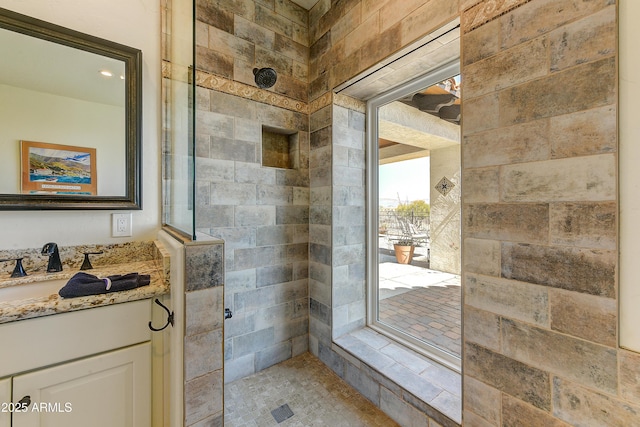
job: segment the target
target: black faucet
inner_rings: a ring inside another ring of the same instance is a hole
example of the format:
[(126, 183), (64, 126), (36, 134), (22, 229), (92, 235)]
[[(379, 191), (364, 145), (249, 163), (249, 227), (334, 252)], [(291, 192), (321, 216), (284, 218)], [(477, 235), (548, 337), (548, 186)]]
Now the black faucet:
[(41, 254), (44, 255), (48, 255), (49, 259), (47, 268), (47, 272), (59, 272), (63, 270), (57, 243), (49, 242), (43, 246)]

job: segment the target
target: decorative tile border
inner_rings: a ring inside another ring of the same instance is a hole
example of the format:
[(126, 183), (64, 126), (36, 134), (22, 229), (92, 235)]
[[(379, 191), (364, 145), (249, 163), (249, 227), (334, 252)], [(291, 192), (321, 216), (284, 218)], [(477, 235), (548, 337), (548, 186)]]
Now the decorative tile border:
[(277, 94), (255, 87), (198, 70), (196, 70), (196, 85), (202, 87), (214, 90), (248, 99), (293, 111), (303, 113), (308, 113), (309, 107), (307, 103), (299, 101)]
[(520, 6), (527, 3), (532, 0), (486, 0), (471, 7), (462, 13), (461, 20), (461, 26), (463, 33), (467, 33), (480, 26), (498, 17), (503, 15)]
[(366, 113), (366, 102), (345, 95), (339, 94), (335, 94), (333, 102), (336, 105), (355, 111), (362, 113)]

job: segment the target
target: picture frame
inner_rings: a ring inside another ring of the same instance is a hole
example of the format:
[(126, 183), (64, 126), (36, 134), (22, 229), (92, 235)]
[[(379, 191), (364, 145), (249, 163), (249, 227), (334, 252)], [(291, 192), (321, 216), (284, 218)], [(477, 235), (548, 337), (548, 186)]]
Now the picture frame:
[(96, 149), (84, 147), (29, 141), (22, 140), (21, 145), (21, 190), (22, 194), (91, 195), (97, 195)]

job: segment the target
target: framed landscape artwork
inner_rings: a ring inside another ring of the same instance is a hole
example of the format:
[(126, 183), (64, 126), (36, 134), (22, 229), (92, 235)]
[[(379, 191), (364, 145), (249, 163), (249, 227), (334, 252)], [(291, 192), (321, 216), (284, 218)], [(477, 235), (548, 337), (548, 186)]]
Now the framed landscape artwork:
[(26, 141), (21, 141), (21, 167), (22, 171), (21, 188), (22, 193), (31, 194), (50, 194), (97, 195), (96, 149), (73, 146)]

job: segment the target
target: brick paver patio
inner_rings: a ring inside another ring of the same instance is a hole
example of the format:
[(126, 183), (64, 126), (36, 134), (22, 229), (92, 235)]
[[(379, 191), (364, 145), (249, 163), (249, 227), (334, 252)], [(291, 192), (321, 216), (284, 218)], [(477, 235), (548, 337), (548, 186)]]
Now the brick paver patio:
[(460, 277), (453, 274), (440, 272), (412, 265), (402, 265), (392, 262), (381, 262), (379, 269), (379, 278), (380, 284), (379, 295), (379, 320), (414, 336), (460, 357), (461, 353), (461, 296)]

